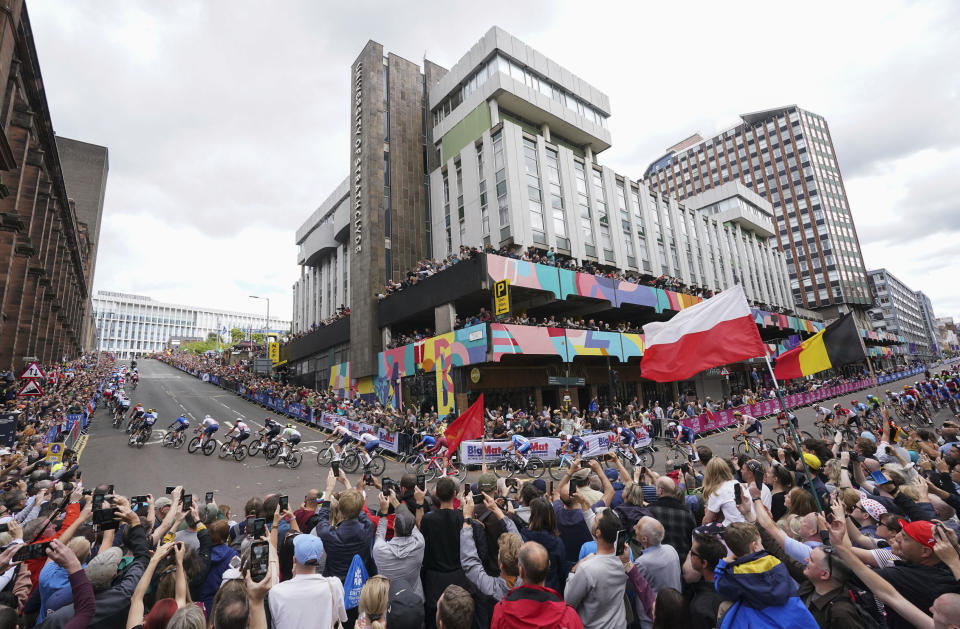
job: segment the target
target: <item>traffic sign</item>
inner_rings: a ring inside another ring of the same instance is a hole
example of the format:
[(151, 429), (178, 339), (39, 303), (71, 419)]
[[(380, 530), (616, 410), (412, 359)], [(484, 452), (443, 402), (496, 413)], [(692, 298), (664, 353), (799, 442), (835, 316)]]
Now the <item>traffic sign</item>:
[(24, 372), (20, 375), (20, 379), (44, 379), (45, 375), (39, 366), (37, 362), (31, 362)]
[(505, 279), (495, 282), (494, 289), (495, 315), (498, 316), (510, 313), (509, 288), (509, 280)]
[(724, 367), (724, 368), (721, 369), (720, 374), (720, 375), (725, 377), (730, 375), (730, 373), (728, 369)]
[(280, 347), (278, 342), (269, 342), (268, 345), (268, 355), (272, 363), (278, 363), (280, 359)]
[(46, 460), (51, 463), (56, 463), (61, 462), (62, 458), (63, 451), (63, 444), (59, 443), (54, 443), (49, 445), (48, 450), (48, 454)]
[(18, 393), (18, 397), (38, 397), (43, 395), (43, 392), (37, 380), (29, 379)]

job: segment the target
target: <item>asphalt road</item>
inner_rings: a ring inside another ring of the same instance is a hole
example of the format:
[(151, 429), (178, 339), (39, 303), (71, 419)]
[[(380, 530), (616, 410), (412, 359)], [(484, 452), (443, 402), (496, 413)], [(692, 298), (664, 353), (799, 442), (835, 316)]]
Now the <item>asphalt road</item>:
[[(316, 452), (327, 433), (298, 424), (302, 436), (303, 462), (297, 470), (268, 465), (262, 456), (248, 458), (239, 464), (231, 459), (221, 460), (214, 454), (208, 457), (199, 453), (189, 454), (185, 446), (180, 449), (163, 448), (160, 444), (165, 428), (183, 412), (191, 419), (191, 431), (207, 413), (220, 421), (219, 438), (228, 430), (225, 423), (241, 417), (255, 430), (261, 428), (263, 418), (270, 415), (268, 411), (231, 393), (152, 359), (139, 362), (142, 379), (132, 398), (148, 407), (157, 409), (159, 418), (150, 442), (142, 449), (128, 447), (126, 432), (112, 428), (107, 412), (101, 409), (91, 426), (87, 444), (82, 453), (81, 464), (86, 486), (113, 482), (117, 491), (127, 496), (150, 493), (159, 498), (167, 485), (182, 485), (200, 500), (206, 491), (215, 491), (217, 503), (230, 505), (236, 514), (248, 498), (273, 492), (289, 495), (291, 504), (297, 506), (310, 488), (324, 488), (328, 468), (320, 468), (316, 462)], [(728, 431), (699, 439), (698, 444), (708, 445), (719, 455), (726, 456), (734, 444), (732, 431)], [(851, 399), (863, 399), (869, 391), (882, 398), (884, 389), (904, 386), (901, 381), (829, 401), (829, 406), (838, 401), (848, 406)], [(815, 434), (813, 427), (815, 414), (812, 408), (795, 409), (801, 428)], [(388, 460), (385, 475), (398, 480), (403, 473), (402, 465)], [(657, 453), (654, 469), (664, 470), (665, 458), (662, 450)], [(951, 417), (948, 410), (941, 410), (935, 418), (938, 425)], [(773, 437), (773, 428), (766, 428), (764, 437)], [(471, 472), (467, 478), (475, 480), (479, 472)], [(767, 420), (766, 427), (775, 424), (775, 420)], [(371, 491), (367, 501), (376, 500)]]

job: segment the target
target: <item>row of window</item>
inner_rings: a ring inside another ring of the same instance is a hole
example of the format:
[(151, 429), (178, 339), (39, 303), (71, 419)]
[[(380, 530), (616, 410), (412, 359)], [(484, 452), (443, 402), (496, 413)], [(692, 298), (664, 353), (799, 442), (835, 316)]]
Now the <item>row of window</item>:
[(456, 89), (434, 108), (434, 125), (438, 124), (474, 92), (478, 90), (488, 78), (492, 77), (498, 72), (510, 77), (549, 98), (564, 105), (570, 110), (584, 117), (591, 122), (606, 129), (606, 115), (576, 96), (552, 82), (500, 53), (495, 55), (482, 65)]

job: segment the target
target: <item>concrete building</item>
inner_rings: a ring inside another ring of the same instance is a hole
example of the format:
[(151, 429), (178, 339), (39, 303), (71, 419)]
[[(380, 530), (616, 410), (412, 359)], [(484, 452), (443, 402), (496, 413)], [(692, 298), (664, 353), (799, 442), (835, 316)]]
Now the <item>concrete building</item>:
[(874, 330), (903, 336), (908, 346), (908, 352), (925, 358), (933, 355), (922, 307), (916, 293), (886, 269), (869, 270), (870, 284), (876, 306), (867, 312), (873, 323)]
[(90, 295), (91, 255), (95, 242), (90, 233), (90, 225), (79, 220), (67, 189), (26, 6), (22, 0), (0, 0), (0, 86), (4, 86), (0, 113), (0, 305), (0, 370), (21, 369), (27, 361), (35, 359), (48, 363), (78, 356), (84, 345), (84, 318)]
[(939, 335), (935, 316), (930, 298), (922, 291), (916, 291), (915, 295), (921, 311), (921, 316), (928, 347), (932, 356), (939, 356), (943, 347), (939, 341)]
[[(761, 195), (737, 180), (679, 201), (600, 164), (597, 156), (611, 146), (609, 97), (498, 27), (491, 28), (449, 71), (425, 59), (417, 80), (409, 62), (383, 54), (383, 47), (370, 41), (350, 70), (352, 111), (349, 174), (295, 233), (301, 274), (293, 288), (293, 331), (299, 335), (280, 351), (290, 380), (321, 388), (355, 380), (361, 391), (372, 391), (373, 379), (382, 378), (383, 354), (419, 329), (452, 334), (458, 318), (469, 319), (490, 302), (490, 278), (515, 261), (499, 256), (481, 255), (421, 287), (377, 301), (386, 279), (403, 280), (421, 258), (443, 259), (467, 246), (517, 252), (530, 246), (596, 269), (600, 276), (536, 265), (540, 276), (578, 282), (582, 291), (571, 297), (567, 288), (544, 295), (542, 287), (513, 287), (515, 311), (545, 318), (567, 314), (595, 318), (609, 330), (638, 328), (700, 300), (694, 294), (743, 284), (766, 338), (774, 348), (791, 337), (799, 338), (818, 330), (819, 317), (784, 316), (793, 305), (784, 255), (776, 247), (772, 204)], [(536, 397), (551, 358), (532, 358), (522, 370), (489, 365), (487, 385), (504, 389), (521, 382)], [(624, 395), (641, 390), (638, 365), (621, 371)], [(723, 376), (710, 373), (688, 387), (720, 392)], [(584, 377), (596, 394), (597, 379), (611, 376), (602, 358)], [(649, 286), (662, 275), (686, 293), (669, 293)], [(665, 396), (670, 388), (647, 383), (647, 394)], [(587, 292), (598, 281), (604, 282), (605, 297)], [(613, 276), (622, 277), (621, 297), (615, 297)], [(403, 91), (416, 83), (421, 91)]]
[(730, 181), (740, 181), (771, 202), (775, 218), (779, 247), (784, 253), (788, 266), (793, 300), (799, 306), (820, 310), (827, 319), (853, 308), (863, 327), (866, 322), (861, 312), (871, 303), (871, 295), (858, 239), (828, 124), (823, 117), (794, 105), (742, 115), (740, 124), (705, 140), (697, 133), (667, 149), (666, 154), (651, 164), (643, 176), (651, 189), (682, 200)]
[(291, 322), (271, 318), (268, 323), (265, 313), (243, 313), (210, 308), (158, 302), (149, 297), (108, 291), (97, 291), (93, 301), (99, 350), (113, 353), (119, 359), (135, 358), (161, 351), (167, 347), (169, 339), (197, 338), (205, 340), (210, 333), (221, 334), (225, 328), (228, 332), (235, 328), (250, 333), (261, 333), (268, 332), (281, 335), (289, 333)]
[[(90, 247), (86, 281), (88, 286), (92, 286), (95, 274), (102, 214), (109, 164), (108, 151), (106, 147), (58, 136), (56, 141), (67, 193), (74, 206), (79, 228), (85, 230)], [(92, 300), (88, 299), (84, 305), (82, 346), (85, 352), (96, 348), (95, 328), (92, 313)]]
[(938, 333), (938, 344), (942, 351), (954, 353), (960, 350), (960, 340), (958, 340), (958, 334), (957, 327), (952, 317), (938, 317), (936, 321)]

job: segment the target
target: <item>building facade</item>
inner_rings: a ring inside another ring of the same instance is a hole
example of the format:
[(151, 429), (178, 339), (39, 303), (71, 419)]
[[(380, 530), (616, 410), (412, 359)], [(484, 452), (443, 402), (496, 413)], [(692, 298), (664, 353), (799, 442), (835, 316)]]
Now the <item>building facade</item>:
[[(88, 286), (92, 286), (95, 274), (103, 206), (109, 169), (108, 147), (57, 136), (56, 141), (67, 193), (74, 206), (79, 228), (85, 232), (90, 245), (86, 282)], [(92, 300), (88, 299), (84, 305), (82, 346), (84, 351), (90, 351), (96, 347), (95, 327), (92, 312)]]
[(954, 353), (960, 350), (960, 340), (958, 340), (958, 334), (957, 327), (952, 317), (937, 317), (936, 322), (937, 326), (939, 347), (945, 352), (949, 352)]
[(932, 356), (939, 356), (943, 347), (939, 340), (939, 334), (936, 321), (937, 321), (930, 298), (922, 291), (916, 291), (915, 296), (920, 307), (922, 320), (925, 334), (930, 352)]
[(268, 323), (265, 314), (245, 313), (159, 302), (149, 297), (108, 291), (97, 291), (93, 301), (99, 350), (112, 353), (120, 359), (136, 358), (161, 351), (166, 348), (171, 338), (193, 338), (206, 339), (210, 333), (219, 334), (237, 328), (248, 333), (264, 333), (285, 334), (289, 332), (291, 322), (271, 318)]
[(870, 289), (858, 239), (828, 124), (822, 116), (793, 105), (744, 115), (740, 124), (707, 140), (696, 134), (667, 149), (666, 154), (650, 165), (644, 175), (651, 189), (682, 200), (730, 181), (740, 181), (771, 202), (774, 211), (779, 246), (787, 261), (793, 300), (798, 306), (825, 311), (825, 316), (850, 309), (859, 311), (871, 304)]
[(0, 112), (0, 296), (0, 370), (20, 370), (29, 359), (49, 363), (77, 356), (83, 348), (86, 310), (90, 295), (91, 253), (95, 245), (88, 226), (80, 221), (67, 189), (26, 6), (21, 0), (0, 0), (0, 85), (4, 87)]
[(923, 310), (916, 293), (886, 269), (869, 270), (870, 283), (875, 306), (867, 313), (873, 322), (874, 330), (903, 336), (908, 346), (908, 352), (925, 358), (933, 355)]

